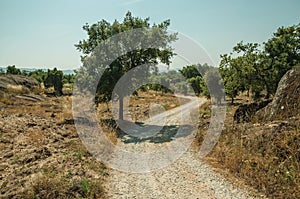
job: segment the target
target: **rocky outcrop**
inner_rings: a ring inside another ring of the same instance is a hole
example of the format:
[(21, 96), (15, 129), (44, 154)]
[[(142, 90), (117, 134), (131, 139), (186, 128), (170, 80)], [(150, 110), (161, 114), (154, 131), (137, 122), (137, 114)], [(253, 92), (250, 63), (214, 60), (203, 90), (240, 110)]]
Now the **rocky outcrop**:
[(234, 121), (238, 122), (236, 123), (246, 122), (250, 122), (253, 118), (258, 110), (262, 109), (263, 108), (272, 101), (270, 100), (264, 100), (264, 101), (249, 103), (251, 104), (244, 104), (238, 107), (238, 108), (235, 112), (234, 117)]
[(34, 88), (35, 87), (39, 86), (39, 82), (35, 79), (31, 77), (27, 77), (19, 75), (0, 75), (0, 90), (4, 91), (11, 86), (21, 86), (25, 88), (30, 90)]
[(273, 101), (264, 108), (260, 110), (256, 113), (254, 119), (262, 121), (280, 120), (285, 119), (296, 116), (299, 116), (300, 112), (300, 65), (289, 71), (284, 75), (279, 83), (276, 93), (274, 97)]

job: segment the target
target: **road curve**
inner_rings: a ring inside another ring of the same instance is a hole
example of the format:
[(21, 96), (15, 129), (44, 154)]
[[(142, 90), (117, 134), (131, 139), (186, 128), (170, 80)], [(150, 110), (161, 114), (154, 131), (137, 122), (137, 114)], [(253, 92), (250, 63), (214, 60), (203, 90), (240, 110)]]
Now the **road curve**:
[[(199, 158), (197, 151), (189, 147), (181, 156), (166, 167), (145, 173), (128, 173), (112, 169), (105, 187), (108, 198), (116, 199), (125, 198), (171, 198), (189, 198), (194, 199), (199, 198), (212, 198), (229, 199), (236, 198), (240, 199), (247, 198), (254, 198), (250, 193), (240, 188), (235, 187), (228, 181), (219, 174), (214, 172), (212, 168)], [(149, 137), (145, 136), (137, 137), (135, 141), (132, 137), (127, 135), (121, 137), (117, 145), (124, 150), (138, 153), (142, 153), (154, 151), (158, 148), (167, 146), (175, 139), (185, 139), (181, 136), (170, 139), (162, 139), (161, 142), (156, 142)], [(155, 116), (144, 122), (147, 124), (161, 124), (164, 119), (164, 125), (178, 125), (178, 122), (182, 120), (182, 115), (186, 114), (185, 111), (197, 108), (198, 103), (201, 105), (206, 100), (193, 97), (189, 97), (191, 101), (179, 107)]]

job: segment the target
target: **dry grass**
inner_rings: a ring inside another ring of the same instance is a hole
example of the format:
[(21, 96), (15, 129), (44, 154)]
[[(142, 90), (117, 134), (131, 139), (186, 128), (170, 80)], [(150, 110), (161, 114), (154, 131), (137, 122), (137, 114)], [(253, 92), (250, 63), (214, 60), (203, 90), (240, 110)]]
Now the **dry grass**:
[[(299, 126), (300, 116), (287, 121), (275, 121), (263, 124), (257, 123), (235, 124), (233, 121), (232, 116), (237, 106), (229, 106), (225, 125), (226, 127), (221, 136), (217, 145), (207, 159), (211, 162), (218, 163), (213, 165), (228, 171), (236, 177), (245, 181), (249, 185), (271, 198), (299, 198), (300, 194), (300, 133), (299, 135), (300, 127)], [(199, 133), (197, 137), (200, 144), (203, 140), (205, 133), (204, 129), (208, 127), (209, 121), (205, 119), (200, 126)], [(206, 104), (202, 109), (202, 113), (209, 116), (210, 105)]]
[[(18, 154), (9, 159), (3, 161), (13, 164), (16, 173), (22, 173), (27, 172), (26, 169), (30, 171), (30, 175), (24, 176), (24, 179), (19, 177), (19, 174), (15, 176), (13, 175), (4, 179), (0, 184), (0, 190), (9, 189), (5, 193), (12, 193), (18, 198), (105, 198), (104, 190), (102, 186), (105, 181), (105, 177), (107, 174), (107, 168), (101, 163), (96, 161), (81, 142), (76, 133), (75, 125), (63, 124), (64, 120), (72, 118), (72, 96), (52, 97), (48, 97), (43, 101), (35, 102), (12, 97), (21, 93), (14, 91), (5, 92), (0, 93), (0, 107), (3, 106), (0, 110), (3, 117), (11, 115), (15, 115), (17, 119), (27, 118), (28, 116), (34, 120), (25, 120), (24, 126), (21, 126), (15, 134), (9, 135), (11, 140), (15, 140), (10, 136), (21, 136), (26, 144), (26, 150), (46, 147), (51, 151), (51, 155), (44, 159), (40, 159), (30, 162), (24, 166), (20, 163), (24, 158), (31, 157), (29, 152), (23, 156)], [(7, 149), (7, 145), (1, 143), (0, 149)], [(23, 154), (25, 149), (21, 147), (18, 153)], [(26, 187), (24, 184), (19, 185), (17, 181), (26, 182)], [(17, 186), (12, 187), (8, 185), (16, 182)], [(0, 138), (4, 134), (0, 131)], [(1, 172), (7, 172), (2, 169)], [(15, 145), (14, 149), (19, 146)]]
[(5, 92), (12, 94), (26, 94), (30, 93), (30, 90), (29, 89), (24, 87), (21, 85), (12, 85), (8, 84), (7, 87), (7, 91)]
[[(64, 124), (64, 120), (72, 118), (72, 97), (67, 96), (59, 97), (47, 98), (43, 101), (39, 102), (33, 102), (22, 99), (10, 99), (9, 96), (5, 96), (5, 99), (13, 102), (6, 106), (4, 110), (1, 114), (6, 115), (16, 114), (19, 117), (25, 117), (29, 115), (51, 120), (55, 126), (45, 127), (49, 130), (42, 130), (43, 125), (38, 124), (28, 127), (27, 125), (22, 132), (31, 146), (37, 148), (43, 147), (45, 139), (53, 137), (52, 133), (57, 134), (59, 129), (68, 133), (67, 138), (54, 142), (59, 145), (57, 152), (53, 152), (49, 159), (56, 157), (60, 164), (55, 161), (41, 164), (39, 168), (40, 172), (32, 181), (30, 185), (24, 191), (16, 187), (16, 191), (20, 191), (18, 196), (22, 198), (104, 198), (105, 194), (101, 185), (105, 182), (105, 177), (107, 174), (107, 169), (100, 163), (95, 161), (91, 155), (82, 144), (79, 138), (70, 134), (76, 134), (74, 125)], [(159, 104), (168, 109), (178, 106), (179, 102), (175, 97), (169, 94), (164, 95), (153, 93), (141, 93), (139, 97), (132, 97), (130, 103), (132, 107), (140, 107), (131, 113), (137, 118), (148, 117), (150, 104), (153, 103)], [(107, 110), (106, 104), (100, 104), (98, 108), (98, 115), (102, 126), (109, 139), (114, 143), (117, 141), (118, 129), (115, 122), (112, 118), (111, 112)], [(20, 164), (18, 159), (22, 157), (20, 155), (15, 157), (14, 164), (16, 167)]]
[(64, 96), (66, 97), (61, 97), (59, 101), (54, 102), (56, 106), (52, 107), (55, 109), (56, 107), (56, 118), (59, 124), (65, 121), (65, 119), (73, 118), (72, 107), (72, 97), (70, 96)]
[(11, 105), (15, 104), (14, 103), (10, 98), (10, 96), (6, 93), (1, 93), (0, 91), (0, 106)]
[(104, 198), (104, 190), (100, 181), (96, 180), (92, 180), (87, 178), (76, 179), (72, 179), (72, 174), (68, 173), (64, 176), (54, 176), (50, 174), (44, 172), (41, 174), (33, 181), (29, 190), (22, 196), (25, 198), (39, 198), (43, 199), (64, 198)]
[(71, 95), (73, 91), (73, 87), (72, 84), (64, 84), (63, 87), (62, 92), (63, 90), (64, 95)]
[(47, 98), (43, 101), (37, 102), (33, 102), (21, 99), (12, 99), (11, 95), (9, 94), (4, 94), (0, 95), (0, 107), (2, 102), (2, 104), (9, 105), (5, 108), (5, 112), (8, 114), (17, 114), (21, 116), (24, 115), (29, 114), (36, 115), (47, 118), (49, 117), (51, 118), (55, 118), (58, 123), (62, 123), (65, 119), (74, 117), (73, 116), (72, 111), (72, 97), (68, 96), (59, 97)]
[(25, 136), (26, 135), (30, 141), (30, 144), (33, 145), (38, 146), (42, 146), (43, 141), (45, 136), (45, 132), (40, 130), (34, 129), (30, 129), (26, 132)]

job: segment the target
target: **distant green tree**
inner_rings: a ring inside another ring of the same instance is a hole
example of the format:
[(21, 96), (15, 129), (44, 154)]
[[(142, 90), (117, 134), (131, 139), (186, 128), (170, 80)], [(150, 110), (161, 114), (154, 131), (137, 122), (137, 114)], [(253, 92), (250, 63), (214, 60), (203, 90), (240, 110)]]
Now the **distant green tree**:
[[(224, 83), (226, 94), (227, 96), (231, 98), (231, 102), (233, 105), (234, 101), (234, 98), (238, 95), (240, 90), (241, 90), (241, 85), (239, 79), (237, 70), (236, 70), (233, 68), (225, 68), (222, 62), (223, 61), (225, 60), (223, 58), (220, 65), (220, 74), (222, 75)], [(225, 54), (224, 56), (226, 56)]]
[(3, 68), (0, 68), (0, 74), (5, 74), (5, 70), (4, 72)]
[(257, 43), (251, 43), (245, 44), (241, 42), (234, 46), (233, 51), (230, 55), (221, 55), (221, 60), (219, 68), (224, 80), (227, 95), (230, 96), (232, 101), (239, 92), (248, 91), (253, 93), (252, 97), (255, 99), (260, 99), (262, 91), (266, 91), (266, 98), (268, 98), (275, 93), (280, 80), (285, 73), (296, 65), (300, 63), (300, 24), (292, 26), (278, 28), (273, 37), (263, 44), (262, 49)]
[(182, 82), (178, 82), (177, 85), (178, 88), (177, 88), (181, 93), (182, 91), (182, 94), (186, 95), (188, 92), (188, 87), (185, 81), (180, 81)]
[(181, 70), (179, 70), (182, 75), (186, 78), (188, 79), (194, 77), (201, 76), (205, 75), (206, 72), (213, 68), (214, 67), (210, 66), (206, 63), (202, 65), (201, 64), (191, 65), (183, 67)]
[(68, 84), (66, 83), (70, 84), (73, 84), (75, 80), (75, 74), (64, 74), (63, 77), (63, 81), (62, 79), (63, 84)]
[(162, 78), (161, 81), (161, 88), (162, 94), (171, 92), (170, 87), (170, 80), (165, 78)]
[(209, 99), (211, 98), (210, 93), (205, 80), (204, 78), (201, 78), (200, 84), (201, 94)]
[(63, 93), (62, 91), (63, 85), (62, 81), (63, 77), (63, 72), (59, 70), (56, 69), (58, 68), (55, 68), (52, 70), (49, 69), (47, 73), (47, 76), (44, 82), (45, 87), (48, 88), (52, 86), (54, 86), (55, 93), (57, 96), (61, 96)]
[(35, 78), (37, 81), (41, 83), (45, 81), (47, 77), (47, 72), (41, 69), (39, 69), (29, 72), (28, 76)]
[(29, 76), (29, 72), (25, 70), (21, 70), (21, 75), (24, 76)]
[(13, 66), (7, 66), (6, 74), (10, 74), (21, 75), (21, 70), (15, 67), (15, 65), (11, 65)]
[(274, 94), (280, 80), (285, 73), (293, 67), (300, 63), (300, 23), (289, 27), (282, 27), (278, 28), (271, 39), (264, 43), (264, 50), (262, 55), (263, 59), (263, 68), (262, 72), (268, 80), (265, 83), (267, 87), (268, 94)]
[(192, 77), (188, 79), (187, 80), (188, 84), (189, 82), (194, 91), (196, 95), (200, 95), (200, 94), (202, 91), (200, 85), (202, 79), (204, 79), (200, 76), (195, 76), (197, 77)]
[(181, 70), (179, 70), (182, 75), (186, 78), (187, 78), (187, 82), (190, 84), (194, 91), (196, 95), (203, 95), (209, 98), (210, 98), (210, 95), (205, 81), (203, 76), (209, 71), (212, 70), (216, 69), (215, 68), (205, 63), (206, 64), (201, 65), (201, 64), (192, 65), (183, 67)]
[[(260, 97), (261, 91), (265, 89), (265, 85), (263, 83), (265, 77), (263, 77), (261, 72), (262, 68), (261, 59), (261, 51), (257, 48), (260, 46), (256, 43), (250, 43), (244, 44), (242, 41), (233, 47), (233, 52), (229, 55), (225, 54), (221, 56), (221, 60), (219, 70), (223, 78), (226, 90), (226, 94), (230, 97), (232, 102), (239, 92), (243, 92), (245, 91), (254, 93), (253, 98), (256, 99)], [(237, 56), (232, 57), (233, 53)]]
[(188, 79), (193, 78), (200, 76), (201, 76), (200, 72), (197, 69), (195, 65), (189, 65), (191, 66), (186, 66), (184, 67), (180, 70), (179, 70), (184, 77)]
[(223, 86), (222, 78), (217, 68), (207, 71), (205, 75), (204, 74), (204, 79), (208, 88), (209, 88), (209, 96), (214, 98), (215, 99), (216, 99), (217, 104), (221, 104), (222, 100), (225, 96), (225, 94)]

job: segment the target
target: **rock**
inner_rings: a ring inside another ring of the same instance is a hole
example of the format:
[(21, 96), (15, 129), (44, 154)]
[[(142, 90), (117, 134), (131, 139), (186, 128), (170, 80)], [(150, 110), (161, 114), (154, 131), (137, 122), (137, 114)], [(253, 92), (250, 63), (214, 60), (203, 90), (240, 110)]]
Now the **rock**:
[(65, 118), (64, 123), (65, 124), (71, 124), (71, 125), (75, 123), (74, 119), (72, 118)]
[(30, 122), (28, 123), (27, 124), (28, 127), (33, 127), (38, 125), (35, 123)]
[(13, 157), (14, 154), (11, 152), (9, 152), (3, 155), (4, 158), (9, 158)]
[(254, 117), (255, 119), (263, 121), (270, 121), (278, 119), (278, 120), (285, 119), (296, 116), (300, 115), (300, 66), (298, 66), (286, 73), (279, 82), (277, 90), (274, 97), (273, 101), (264, 108), (256, 113)]
[(15, 98), (22, 99), (34, 102), (44, 101), (42, 100), (46, 99), (41, 96), (32, 94), (22, 94), (24, 95), (19, 95), (15, 96)]
[(27, 77), (19, 75), (12, 75), (8, 74), (10, 75), (0, 75), (0, 90), (4, 91), (10, 86), (8, 85), (17, 86), (21, 86), (24, 88), (29, 89), (29, 90), (39, 86), (39, 82), (35, 79), (31, 77)]
[(262, 109), (264, 107), (272, 101), (270, 100), (266, 100), (264, 101), (251, 103), (249, 104), (244, 104), (238, 107), (238, 108), (235, 112), (234, 117), (234, 121), (239, 122), (237, 123), (244, 122), (250, 122), (258, 110)]
[(48, 108), (52, 107), (52, 104), (41, 104), (40, 107), (44, 108)]

